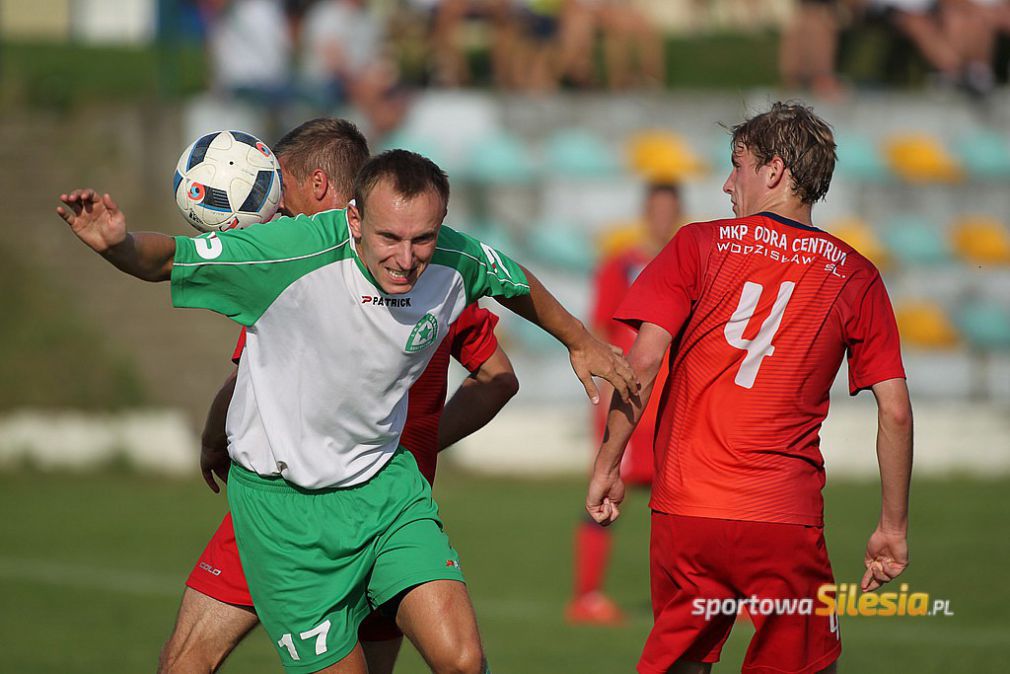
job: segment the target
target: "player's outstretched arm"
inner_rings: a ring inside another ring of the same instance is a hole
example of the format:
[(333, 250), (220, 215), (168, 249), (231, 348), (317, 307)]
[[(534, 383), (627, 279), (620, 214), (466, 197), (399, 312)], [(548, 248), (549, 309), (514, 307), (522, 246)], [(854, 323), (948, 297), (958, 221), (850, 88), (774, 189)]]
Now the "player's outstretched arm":
[(892, 580), (904, 571), (909, 561), (907, 543), (909, 496), (913, 449), (913, 426), (911, 405), (905, 379), (892, 379), (873, 385), (872, 390), (877, 402), (878, 410), (877, 454), (881, 480), (881, 513), (879, 522), (867, 545), (865, 559), (866, 571), (861, 583), (863, 591), (871, 591)]
[(214, 478), (215, 474), (222, 483), (226, 483), (230, 466), (226, 427), (227, 413), (234, 394), (237, 378), (237, 367), (229, 375), (216, 394), (209, 409), (201, 439), (200, 469), (204, 479), (212, 491), (219, 494), (220, 488)]
[(654, 383), (664, 357), (672, 341), (672, 336), (664, 329), (652, 323), (643, 323), (627, 357), (641, 384), (641, 391), (627, 402), (614, 395), (608, 414), (605, 433), (595, 461), (586, 501), (587, 512), (598, 523), (605, 526), (610, 524), (619, 517), (619, 506), (624, 497), (624, 485), (620, 478), (620, 466), (628, 442), (651, 396)]
[(170, 279), (176, 243), (172, 237), (155, 233), (140, 233), (132, 234), (127, 231), (125, 216), (108, 193), (101, 195), (91, 189), (79, 189), (67, 194), (61, 194), (60, 199), (64, 205), (56, 208), (57, 212), (79, 239), (122, 271), (147, 281), (161, 281)]
[(495, 351), (478, 369), (474, 374), (463, 382), (444, 407), (438, 430), (438, 452), (484, 427), (505, 405), (519, 391), (519, 382), (511, 363), (503, 349), (499, 346)]
[(523, 268), (530, 287), (530, 295), (512, 298), (495, 297), (501, 304), (515, 313), (539, 326), (557, 339), (568, 348), (573, 368), (593, 403), (597, 404), (601, 397), (592, 376), (599, 376), (611, 383), (622, 400), (626, 402), (638, 392), (639, 385), (634, 373), (619, 350), (595, 338), (578, 319), (568, 312), (530, 271)]

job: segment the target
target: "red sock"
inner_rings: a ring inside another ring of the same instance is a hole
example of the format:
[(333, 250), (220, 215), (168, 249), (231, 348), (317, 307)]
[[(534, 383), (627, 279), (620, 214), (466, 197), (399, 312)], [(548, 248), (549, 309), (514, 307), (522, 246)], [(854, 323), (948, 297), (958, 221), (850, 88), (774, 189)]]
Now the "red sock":
[(575, 539), (575, 596), (579, 597), (590, 592), (598, 591), (601, 587), (608, 561), (611, 543), (610, 531), (594, 522), (583, 522), (577, 529)]

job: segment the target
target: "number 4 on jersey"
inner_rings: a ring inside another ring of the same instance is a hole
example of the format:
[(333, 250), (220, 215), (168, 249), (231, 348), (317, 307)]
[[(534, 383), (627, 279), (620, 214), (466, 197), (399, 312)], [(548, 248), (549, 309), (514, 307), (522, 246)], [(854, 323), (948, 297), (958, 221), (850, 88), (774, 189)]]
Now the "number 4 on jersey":
[(728, 343), (735, 348), (746, 351), (746, 355), (734, 380), (737, 385), (747, 389), (752, 388), (763, 359), (772, 356), (775, 350), (772, 340), (779, 328), (785, 308), (789, 301), (795, 286), (794, 282), (787, 281), (780, 285), (775, 303), (754, 339), (744, 339), (743, 335), (755, 311), (764, 289), (761, 284), (746, 282), (738, 305), (725, 328), (724, 333)]

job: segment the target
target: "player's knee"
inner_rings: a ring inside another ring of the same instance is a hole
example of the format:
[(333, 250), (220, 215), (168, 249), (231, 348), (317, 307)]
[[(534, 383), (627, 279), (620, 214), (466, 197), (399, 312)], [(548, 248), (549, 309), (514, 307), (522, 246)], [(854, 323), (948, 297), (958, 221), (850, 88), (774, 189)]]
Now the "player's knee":
[(212, 653), (199, 647), (190, 640), (178, 638), (174, 635), (165, 643), (159, 654), (158, 674), (193, 674), (205, 672), (211, 674), (216, 671), (223, 659)]
[(454, 649), (451, 656), (447, 657), (440, 665), (435, 667), (436, 674), (484, 674), (486, 667), (486, 663), (483, 650), (479, 642), (463, 644), (458, 648)]

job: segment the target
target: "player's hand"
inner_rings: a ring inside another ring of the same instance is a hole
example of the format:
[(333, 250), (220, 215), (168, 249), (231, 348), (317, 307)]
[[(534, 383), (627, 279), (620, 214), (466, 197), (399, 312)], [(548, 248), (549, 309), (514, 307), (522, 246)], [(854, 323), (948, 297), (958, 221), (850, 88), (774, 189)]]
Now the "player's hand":
[(599, 376), (609, 382), (624, 402), (629, 402), (632, 396), (638, 393), (640, 385), (631, 367), (625, 359), (621, 350), (594, 337), (587, 332), (584, 340), (570, 349), (570, 358), (572, 366), (593, 404), (599, 404), (600, 394), (592, 376)]
[(866, 567), (866, 571), (862, 579), (861, 588), (864, 592), (875, 590), (895, 578), (903, 572), (909, 563), (908, 556), (907, 540), (905, 532), (893, 532), (885, 531), (878, 527), (871, 536), (867, 545), (864, 561)]
[(614, 522), (620, 515), (619, 507), (625, 496), (625, 486), (618, 475), (595, 471), (590, 483), (586, 500), (586, 510), (595, 522), (603, 526), (607, 526)]
[(203, 444), (201, 448), (200, 463), (201, 472), (206, 483), (214, 493), (220, 493), (220, 488), (215, 479), (215, 474), (222, 484), (226, 484), (231, 461), (226, 447), (216, 447)]
[(61, 194), (60, 199), (64, 205), (57, 207), (56, 211), (69, 225), (74, 234), (95, 251), (101, 254), (124, 241), (127, 235), (125, 216), (108, 194), (100, 195), (93, 189), (79, 189), (67, 194)]

